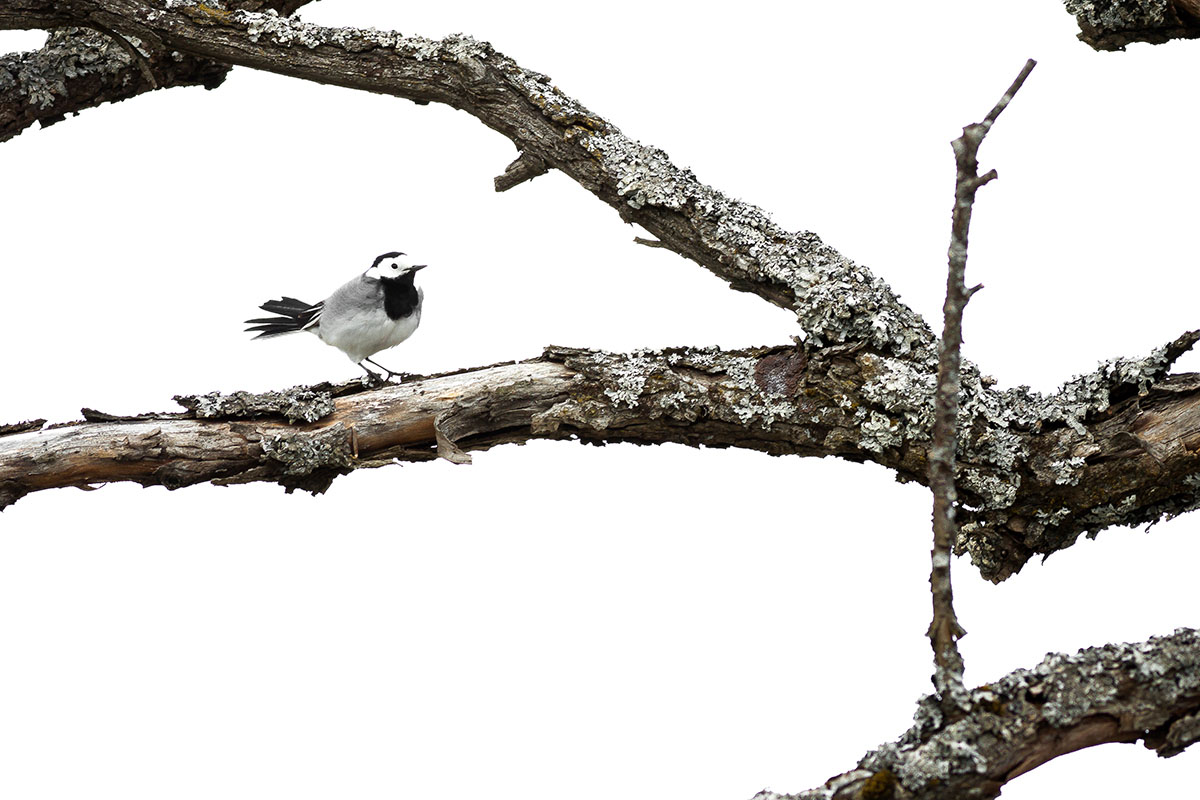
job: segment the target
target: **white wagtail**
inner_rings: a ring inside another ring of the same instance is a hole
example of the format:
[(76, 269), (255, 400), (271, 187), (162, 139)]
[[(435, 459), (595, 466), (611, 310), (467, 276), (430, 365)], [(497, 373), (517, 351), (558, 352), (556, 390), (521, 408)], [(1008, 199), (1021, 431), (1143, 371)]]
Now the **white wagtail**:
[(290, 297), (265, 302), (260, 308), (278, 316), (247, 320), (251, 325), (246, 331), (261, 331), (255, 338), (269, 337), (300, 331), (313, 332), (324, 342), (341, 350), (374, 380), (380, 378), (362, 362), (368, 362), (387, 373), (386, 381), (399, 374), (370, 359), (375, 353), (397, 345), (410, 337), (419, 325), (424, 291), (414, 286), (415, 273), (427, 265), (412, 265), (401, 252), (389, 252), (377, 257), (368, 269), (339, 288), (325, 300), (312, 305)]

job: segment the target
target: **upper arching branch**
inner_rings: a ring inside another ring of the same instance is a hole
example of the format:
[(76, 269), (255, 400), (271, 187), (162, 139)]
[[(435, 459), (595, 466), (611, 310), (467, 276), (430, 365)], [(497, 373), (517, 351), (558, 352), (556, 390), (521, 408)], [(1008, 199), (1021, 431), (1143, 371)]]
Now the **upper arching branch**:
[(524, 68), (485, 43), (459, 36), (438, 40), (371, 30), (315, 26), (267, 13), (254, 13), (181, 0), (169, 4), (121, 0), (14, 0), (0, 15), (0, 28), (91, 23), (165, 48), (226, 64), (242, 65), (316, 81), (460, 108), (509, 138), (526, 157), (498, 181), (505, 189), (550, 167), (562, 171), (632, 222), (649, 230), (668, 248), (699, 263), (737, 288), (794, 310), (804, 331), (818, 343), (863, 342), (879, 350), (932, 361), (934, 339), (926, 323), (899, 300), (886, 283), (823, 243), (814, 233), (784, 231), (759, 207), (729, 198), (699, 181), (691, 171), (677, 167), (662, 151), (640, 144), (554, 86), (548, 77)]
[[(459, 35), (440, 41), (368, 30), (319, 27), (269, 14), (184, 0), (9, 0), (0, 7), (0, 27), (90, 25), (142, 43), (148, 52), (177, 52), (219, 64), (238, 64), (306, 79), (461, 108), (509, 138), (522, 153), (499, 180), (498, 188), (507, 188), (549, 169), (559, 169), (631, 221), (655, 233), (659, 244), (698, 262), (734, 286), (794, 310), (807, 336), (804, 350), (810, 366), (802, 378), (784, 380), (785, 398), (771, 396), (766, 423), (752, 415), (735, 420), (762, 449), (875, 460), (907, 479), (924, 480), (931, 421), (935, 357), (932, 334), (923, 319), (901, 304), (886, 283), (822, 243), (815, 234), (785, 232), (755, 206), (730, 199), (670, 162), (665, 153), (638, 143), (555, 87), (546, 76), (527, 70), (483, 43)], [(996, 391), (972, 364), (963, 364), (958, 485), (962, 534), (959, 542), (987, 577), (998, 581), (1018, 570), (1030, 557), (1069, 547), (1081, 533), (1157, 519), (1200, 506), (1200, 405), (1192, 378), (1165, 380), (1171, 363), (1198, 339), (1191, 333), (1145, 358), (1113, 361), (1046, 398), (1023, 390)], [(629, 356), (614, 379), (617, 397), (640, 375), (633, 428), (595, 438), (629, 438), (644, 414), (655, 420), (676, 420), (681, 408), (647, 401), (664, 370), (640, 356)], [(803, 447), (780, 433), (780, 407), (804, 423)], [(734, 396), (715, 396), (700, 405), (726, 414), (747, 412)], [(572, 425), (590, 427), (591, 417), (575, 409)], [(436, 441), (450, 455), (453, 436)], [(20, 483), (8, 485), (10, 495), (20, 495)], [(696, 430), (691, 421), (670, 431)]]

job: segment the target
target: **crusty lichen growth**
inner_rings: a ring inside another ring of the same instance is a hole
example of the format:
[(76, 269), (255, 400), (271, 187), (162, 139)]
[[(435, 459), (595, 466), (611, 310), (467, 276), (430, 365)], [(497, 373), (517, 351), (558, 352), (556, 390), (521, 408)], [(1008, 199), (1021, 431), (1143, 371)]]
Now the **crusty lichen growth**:
[(256, 394), (242, 391), (226, 394), (215, 392), (197, 396), (176, 396), (175, 400), (201, 419), (243, 419), (260, 417), (281, 416), (291, 423), (312, 423), (334, 412), (334, 404), (329, 391), (316, 391), (308, 387), (299, 386), (283, 391), (272, 391)]
[[(690, 423), (703, 418), (743, 427), (752, 439), (755, 431), (768, 431), (773, 439), (791, 438), (790, 450), (780, 441), (778, 452), (805, 452), (814, 444), (828, 454), (865, 455), (883, 463), (920, 468), (906, 453), (915, 452), (921, 464), (931, 436), (934, 375), (911, 360), (867, 350), (819, 349), (810, 345), (801, 350), (723, 351), (715, 347), (613, 354), (576, 350), (550, 350), (550, 357), (564, 360), (594, 383), (535, 419), (535, 431), (554, 432), (563, 424), (606, 435), (627, 425), (664, 418)], [(1166, 374), (1171, 362), (1193, 338), (1190, 334), (1140, 359), (1116, 359), (1066, 383), (1058, 393), (1046, 397), (1024, 389), (1000, 391), (971, 364), (963, 364), (959, 419), (961, 436), (956, 480), (972, 513), (960, 539), (960, 552), (969, 552), (986, 577), (1001, 575), (1004, 555), (979, 538), (986, 524), (1004, 520), (1030, 474), (1042, 485), (1068, 487), (1079, 483), (1086, 465), (1082, 456), (1063, 454), (1030, 463), (1031, 434), (1051, 428), (1082, 430), (1091, 416), (1108, 409), (1114, 398), (1145, 392)], [(1071, 511), (1058, 505), (1029, 511), (1022, 530), (1026, 546), (1044, 553), (1068, 545), (1084, 527), (1116, 524), (1146, 510), (1127, 497), (1118, 505)], [(761, 364), (794, 352), (795, 363), (840, 351), (845, 365), (817, 375), (792, 374), (784, 362), (764, 373)], [(1073, 530), (1049, 536), (1046, 532), (1066, 524)], [(1160, 515), (1179, 512), (1175, 505), (1158, 510)]]
[(898, 299), (886, 283), (823, 243), (816, 234), (805, 231), (794, 233), (783, 230), (759, 207), (730, 198), (698, 180), (693, 171), (675, 166), (664, 151), (633, 141), (610, 125), (606, 132), (580, 137), (580, 144), (601, 161), (606, 172), (616, 180), (617, 191), (631, 209), (655, 206), (688, 215), (706, 245), (721, 254), (722, 259), (752, 282), (779, 284), (788, 288), (795, 298), (793, 306), (803, 329), (817, 346), (847, 342), (865, 342), (880, 350), (925, 361), (932, 359), (934, 338), (924, 321)]
[[(1173, 755), (1197, 740), (1200, 729), (1196, 714), (1200, 706), (1200, 633), (1182, 628), (1172, 635), (1132, 644), (1112, 644), (1068, 654), (1049, 654), (1036, 668), (1015, 671), (999, 681), (971, 690), (968, 715), (948, 725), (934, 696), (921, 699), (912, 726), (898, 741), (886, 743), (866, 754), (855, 769), (837, 777), (819, 789), (792, 795), (763, 792), (755, 800), (855, 800), (884, 791), (896, 798), (988, 798), (996, 796), (1017, 765), (1034, 766), (1059, 754), (1057, 748), (1067, 740), (1078, 750), (1096, 743), (1148, 737), (1147, 744), (1164, 756)], [(1090, 721), (1111, 719), (1115, 725), (1087, 727)]]
[[(817, 346), (847, 342), (866, 342), (881, 351), (928, 361), (933, 358), (933, 336), (921, 318), (899, 300), (885, 282), (824, 244), (813, 232), (784, 232), (761, 208), (728, 197), (699, 181), (692, 171), (675, 166), (663, 151), (636, 142), (554, 86), (547, 76), (521, 67), (486, 43), (460, 34), (437, 40), (372, 29), (322, 27), (272, 13), (235, 11), (219, 16), (219, 24), (241, 27), (252, 41), (292, 48), (334, 47), (352, 53), (388, 49), (403, 58), (452, 64), (481, 87), (488, 72), (506, 84), (489, 87), (500, 95), (509, 90), (531, 102), (591, 164), (600, 163), (604, 185), (613, 187), (628, 209), (663, 208), (684, 216), (699, 238), (694, 242), (705, 250), (702, 263), (742, 289), (761, 283), (777, 287), (771, 297), (788, 296), (802, 328)], [(206, 4), (177, 0), (171, 4), (202, 23), (218, 25)]]
[(125, 49), (106, 36), (79, 28), (68, 28), (53, 32), (43, 48), (36, 51), (10, 54), (0, 57), (0, 93), (15, 93), (26, 98), (28, 103), (44, 109), (53, 106), (57, 99), (67, 95), (66, 80), (90, 74), (114, 75), (121, 72), (131, 64), (132, 58)]
[(1066, 11), (1075, 16), (1081, 31), (1079, 38), (1097, 50), (1123, 50), (1130, 42), (1162, 43), (1174, 38), (1195, 38), (1200, 35), (1200, 26), (1175, 3), (1170, 0), (1065, 0)]
[(1146, 28), (1159, 26), (1174, 18), (1169, 0), (1121, 0), (1117, 3), (1112, 0), (1064, 0), (1067, 11), (1092, 27), (1108, 30), (1116, 30)]
[(283, 464), (286, 476), (306, 476), (318, 470), (332, 468), (337, 469), (350, 468), (354, 462), (351, 433), (340, 422), (315, 432), (286, 431), (264, 438), (261, 443), (264, 458)]
[(554, 432), (564, 425), (597, 433), (618, 433), (618, 429), (661, 419), (690, 423), (703, 419), (730, 425), (745, 441), (773, 438), (764, 434), (784, 424), (798, 428), (791, 433), (811, 446), (812, 442), (798, 429), (815, 429), (845, 422), (843, 413), (808, 399), (800, 392), (795, 377), (789, 382), (773, 381), (759, 369), (761, 361), (770, 354), (785, 354), (775, 367), (788, 374), (790, 364), (803, 364), (804, 353), (797, 349), (726, 351), (713, 347), (612, 354), (593, 351), (556, 348), (547, 353), (581, 373), (587, 380), (571, 397), (533, 419), (535, 432)]

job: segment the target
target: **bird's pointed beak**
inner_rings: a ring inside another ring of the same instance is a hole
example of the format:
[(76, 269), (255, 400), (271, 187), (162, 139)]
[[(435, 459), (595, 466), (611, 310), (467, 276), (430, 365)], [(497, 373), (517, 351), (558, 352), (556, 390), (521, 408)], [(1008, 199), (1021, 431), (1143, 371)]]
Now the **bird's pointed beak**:
[(411, 268), (413, 272), (421, 270), (427, 267), (428, 265), (423, 264), (421, 265), (415, 265)]

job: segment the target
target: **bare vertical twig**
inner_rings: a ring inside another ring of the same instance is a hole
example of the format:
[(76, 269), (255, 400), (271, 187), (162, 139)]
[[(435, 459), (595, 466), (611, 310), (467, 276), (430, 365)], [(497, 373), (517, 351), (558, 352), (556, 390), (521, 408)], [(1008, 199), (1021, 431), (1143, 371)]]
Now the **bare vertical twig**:
[(944, 330), (940, 346), (932, 448), (930, 452), (930, 484), (934, 496), (933, 513), (934, 541), (930, 582), (932, 591), (933, 619), (928, 633), (935, 655), (934, 683), (945, 713), (953, 715), (966, 708), (966, 694), (963, 684), (963, 663), (956, 640), (966, 634), (955, 616), (950, 571), (952, 550), (957, 532), (954, 507), (957, 500), (954, 477), (957, 436), (956, 424), (960, 386), (960, 355), (963, 311), (971, 296), (982, 287), (965, 288), (965, 277), (969, 229), (973, 204), (978, 189), (998, 176), (994, 169), (978, 176), (977, 152), (988, 131), (1022, 85), (1037, 62), (1030, 59), (1011, 86), (983, 121), (966, 126), (962, 135), (952, 143), (956, 158), (957, 172), (944, 317)]

